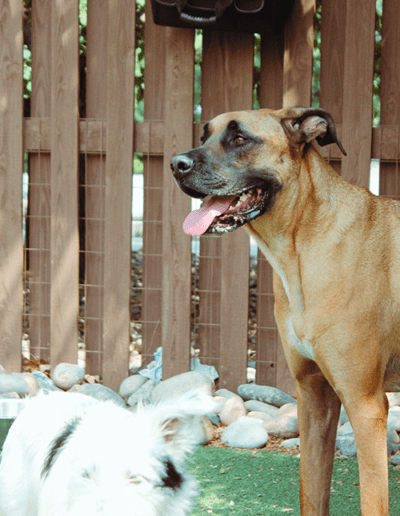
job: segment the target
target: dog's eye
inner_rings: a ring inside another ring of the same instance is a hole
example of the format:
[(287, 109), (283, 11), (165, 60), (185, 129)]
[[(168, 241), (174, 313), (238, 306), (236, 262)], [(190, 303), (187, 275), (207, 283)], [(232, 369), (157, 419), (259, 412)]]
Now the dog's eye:
[(235, 137), (235, 143), (239, 145), (244, 143), (246, 141), (244, 137), (240, 135), (239, 135)]

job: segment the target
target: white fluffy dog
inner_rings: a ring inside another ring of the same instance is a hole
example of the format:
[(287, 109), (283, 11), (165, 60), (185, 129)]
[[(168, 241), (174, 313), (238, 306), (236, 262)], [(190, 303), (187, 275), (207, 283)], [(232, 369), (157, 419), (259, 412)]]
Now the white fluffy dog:
[(101, 402), (82, 394), (55, 393), (39, 396), (28, 401), (25, 407), (12, 426), (5, 442), (0, 465), (0, 515), (5, 516), (183, 516), (189, 514), (196, 492), (196, 481), (186, 473), (185, 464), (186, 456), (196, 448), (190, 433), (199, 417), (215, 411), (215, 403), (211, 396), (196, 391), (172, 400), (139, 408), (135, 413), (120, 407), (109, 401)]

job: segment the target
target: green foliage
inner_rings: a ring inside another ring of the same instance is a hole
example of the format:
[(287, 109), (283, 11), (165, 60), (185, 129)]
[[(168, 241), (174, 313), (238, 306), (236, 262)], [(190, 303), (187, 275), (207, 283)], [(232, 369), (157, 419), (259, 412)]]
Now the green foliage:
[(194, 120), (197, 122), (201, 122), (201, 90), (202, 68), (202, 55), (203, 37), (201, 29), (195, 29), (194, 50), (194, 114)]
[(314, 107), (320, 107), (320, 100), (319, 96), (320, 92), (320, 82), (321, 60), (321, 22), (322, 4), (321, 0), (317, 0), (316, 8), (316, 12), (314, 22), (314, 38), (313, 61), (312, 88), (312, 94), (311, 105)]
[(144, 118), (144, 75), (145, 67), (144, 44), (145, 11), (145, 0), (136, 0), (136, 42), (135, 65), (135, 122), (143, 122)]
[(382, 0), (377, 0), (376, 5), (375, 39), (375, 49), (374, 68), (373, 91), (373, 126), (375, 127), (379, 125), (380, 115), (381, 81), (381, 61), (382, 39)]

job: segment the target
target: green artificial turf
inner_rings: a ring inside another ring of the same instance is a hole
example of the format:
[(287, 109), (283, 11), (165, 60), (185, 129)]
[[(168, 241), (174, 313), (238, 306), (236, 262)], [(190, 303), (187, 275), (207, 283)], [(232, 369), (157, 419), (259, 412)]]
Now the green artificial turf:
[[(205, 447), (200, 447), (196, 452), (190, 465), (190, 472), (195, 475), (200, 483), (201, 492), (193, 512), (194, 516), (209, 514), (224, 516), (239, 515), (263, 516), (281, 514), (300, 515), (299, 496), (299, 458), (278, 452), (255, 451)], [(353, 458), (335, 458), (331, 488), (331, 499), (330, 512), (331, 516), (351, 516), (360, 515), (357, 460)], [(390, 505), (392, 514), (400, 514), (400, 484), (396, 479), (400, 477), (400, 473), (389, 464), (390, 486)]]
[[(207, 514), (222, 516), (240, 515), (259, 516), (282, 514), (300, 516), (299, 495), (299, 458), (278, 452), (260, 450), (254, 451), (207, 447), (199, 447), (188, 465), (190, 473), (198, 478), (200, 485), (200, 493), (193, 511), (193, 516), (203, 516)], [(331, 499), (330, 512), (331, 516), (360, 516), (357, 459), (335, 457), (331, 487)], [(391, 514), (400, 514), (400, 473), (389, 464), (390, 504)]]

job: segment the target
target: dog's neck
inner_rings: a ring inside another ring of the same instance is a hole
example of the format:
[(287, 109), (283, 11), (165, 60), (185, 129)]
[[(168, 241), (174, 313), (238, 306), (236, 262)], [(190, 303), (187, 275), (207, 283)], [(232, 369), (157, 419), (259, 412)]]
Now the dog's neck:
[[(348, 184), (328, 165), (311, 145), (304, 154), (297, 169), (293, 171), (293, 181), (283, 186), (282, 192), (286, 188), (284, 204), (279, 203), (279, 197), (274, 207), (268, 212), (247, 224), (245, 227), (248, 233), (254, 237), (260, 249), (276, 273), (281, 279), (291, 305), (297, 307), (301, 312), (304, 308), (304, 299), (302, 294), (301, 277), (301, 263), (312, 250), (316, 241), (326, 232), (337, 233), (337, 239), (333, 238), (332, 241), (339, 240), (346, 231), (346, 226), (350, 227), (353, 219), (357, 217), (357, 200), (363, 189), (355, 188), (355, 196), (353, 200), (347, 199), (343, 203), (343, 195), (349, 196)], [(350, 217), (348, 212), (351, 205), (351, 213)], [(344, 182), (348, 189), (343, 188)]]

